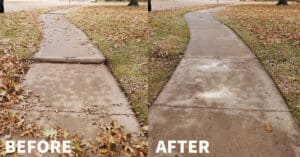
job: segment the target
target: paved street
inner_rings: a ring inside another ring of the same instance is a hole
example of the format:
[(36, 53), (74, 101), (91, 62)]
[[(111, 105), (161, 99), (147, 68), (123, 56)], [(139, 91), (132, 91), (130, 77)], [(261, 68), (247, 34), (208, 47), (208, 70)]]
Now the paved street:
[[(12, 2), (8, 1), (7, 3), (5, 0), (5, 11), (8, 12), (24, 10), (27, 10), (39, 8), (44, 8), (58, 6), (63, 6), (68, 5), (70, 4), (66, 1), (62, 2), (56, 1), (43, 1), (39, 2), (35, 1), (21, 2)], [(81, 4), (83, 3), (75, 2), (71, 2), (72, 5), (76, 5)]]

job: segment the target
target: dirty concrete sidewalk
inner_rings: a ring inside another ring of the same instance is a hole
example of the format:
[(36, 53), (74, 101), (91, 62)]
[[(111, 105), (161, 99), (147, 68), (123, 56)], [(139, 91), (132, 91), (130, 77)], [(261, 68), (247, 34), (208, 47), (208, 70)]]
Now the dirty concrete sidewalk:
[(53, 11), (46, 14), (40, 15), (39, 19), (44, 22), (43, 29), (43, 33), (45, 37), (44, 38), (41, 44), (40, 50), (34, 57), (35, 61), (48, 62), (79, 63), (103, 63), (105, 59), (104, 57), (93, 44), (92, 45), (87, 36), (82, 31), (78, 29), (72, 24), (65, 20), (64, 15), (70, 11), (71, 9), (67, 10), (63, 10)]
[[(213, 17), (213, 13), (223, 8), (213, 8), (208, 10), (193, 12), (186, 14), (186, 19), (188, 23), (190, 31), (190, 40), (184, 56), (176, 70), (164, 89), (149, 110), (149, 153), (151, 157), (163, 155), (154, 153), (159, 140), (205, 140), (209, 141), (210, 145), (209, 149), (210, 153), (200, 156), (245, 157), (251, 157), (255, 156), (260, 157), (298, 157), (300, 154), (300, 131), (286, 104), (272, 80), (266, 72), (256, 57), (251, 51), (235, 33)], [(180, 154), (176, 153), (165, 155), (162, 156), (173, 156), (176, 154), (179, 156), (199, 156), (198, 154)]]
[(127, 99), (119, 87), (116, 81), (104, 63), (105, 59), (101, 52), (89, 41), (87, 36), (64, 18), (64, 15), (70, 11), (71, 10), (61, 10), (49, 12), (40, 16), (40, 18), (44, 23), (44, 27), (43, 38), (40, 50), (33, 58), (38, 62), (33, 63), (27, 74), (22, 84), (25, 90), (32, 91), (31, 97), (28, 100), (29, 104), (19, 105), (14, 109), (26, 113), (29, 118), (45, 128), (48, 129), (58, 126), (68, 130), (71, 134), (76, 134), (87, 139), (94, 139), (100, 131), (99, 123), (108, 123), (114, 120), (125, 127), (126, 130), (134, 134), (138, 134), (140, 130), (139, 125), (130, 107)]

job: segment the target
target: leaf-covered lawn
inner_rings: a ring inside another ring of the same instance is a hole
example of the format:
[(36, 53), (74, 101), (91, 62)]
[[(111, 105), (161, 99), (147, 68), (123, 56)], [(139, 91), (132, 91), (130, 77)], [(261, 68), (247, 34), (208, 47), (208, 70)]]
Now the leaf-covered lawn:
[(258, 57), (266, 69), (272, 77), (286, 100), (289, 106), (293, 111), (294, 115), (300, 120), (300, 5), (293, 4), (288, 6), (262, 5), (244, 5), (229, 7), (217, 13), (216, 17), (237, 32)]
[(40, 10), (38, 11), (26, 11), (11, 13), (4, 14), (0, 14), (0, 27), (1, 25), (0, 34), (0, 45), (1, 45), (0, 49), (1, 53), (12, 53), (22, 57), (27, 57), (25, 58), (32, 56), (33, 53), (37, 51), (37, 48), (40, 42), (41, 34), (39, 27), (40, 27), (40, 23), (37, 17), (41, 12)]
[(145, 6), (135, 7), (129, 7), (125, 6), (94, 6), (83, 8), (66, 16), (70, 21), (87, 33), (87, 34), (98, 46), (107, 59), (107, 63), (113, 74), (116, 77), (129, 99), (132, 107), (136, 114), (140, 123), (145, 126), (147, 125), (148, 108), (147, 103), (147, 63), (148, 59), (147, 26), (147, 19), (148, 15)]
[(15, 104), (19, 102), (22, 97), (22, 91), (19, 85), (21, 79), (25, 73), (28, 68), (29, 60), (28, 60), (37, 50), (39, 46), (41, 37), (41, 32), (40, 28), (41, 24), (38, 19), (38, 15), (44, 11), (42, 10), (37, 10), (33, 11), (24, 11), (4, 14), (0, 14), (0, 81), (0, 107), (10, 107)]
[(185, 20), (184, 15), (188, 12), (200, 10), (218, 6), (220, 5), (203, 5), (201, 6), (189, 7), (177, 9), (164, 10), (152, 11), (149, 16), (149, 80), (149, 101), (151, 105), (169, 79), (183, 55), (189, 40), (189, 29)]
[(23, 99), (22, 94), (23, 92), (19, 84), (22, 78), (26, 72), (30, 63), (30, 60), (34, 53), (38, 51), (42, 34), (41, 31), (41, 27), (42, 23), (38, 20), (38, 16), (43, 13), (50, 10), (61, 8), (67, 8), (65, 7), (52, 7), (54, 8), (41, 9), (29, 11), (22, 11), (3, 14), (0, 14), (0, 107), (9, 107), (17, 103)]
[(30, 11), (24, 11), (2, 14), (0, 14), (0, 156), (5, 156), (5, 152), (4, 148), (5, 140), (10, 139), (14, 136), (18, 135), (24, 137), (34, 137), (39, 135), (40, 129), (37, 125), (27, 122), (25, 115), (14, 112), (14, 113), (6, 110), (25, 100), (27, 96), (27, 92), (23, 91), (20, 86), (20, 82), (28, 69), (30, 63), (30, 59), (39, 47), (41, 36), (41, 24), (38, 19), (38, 15), (42, 14), (42, 13), (52, 9), (42, 9)]
[[(5, 154), (5, 140), (18, 139), (22, 138), (56, 140), (72, 140), (72, 156), (140, 156), (142, 157), (147, 155), (147, 144), (144, 138), (138, 140), (134, 140), (130, 137), (130, 133), (124, 131), (124, 128), (113, 122), (100, 126), (101, 131), (94, 141), (90, 142), (75, 135), (70, 134), (63, 128), (58, 127), (50, 129), (45, 129), (40, 126), (36, 125), (34, 121), (29, 121), (26, 113), (20, 113), (10, 110), (10, 108), (19, 103), (26, 102), (29, 92), (23, 91), (20, 85), (22, 79), (28, 69), (30, 64), (30, 60), (34, 53), (38, 51), (41, 37), (41, 24), (38, 19), (38, 15), (50, 10), (67, 8), (65, 7), (56, 7), (52, 8), (18, 12), (4, 14), (0, 14), (0, 156), (6, 156), (9, 154)], [(42, 156), (38, 153), (35, 153), (34, 156)], [(16, 156), (18, 155), (15, 153), (9, 155)], [(67, 155), (59, 154), (65, 156)]]

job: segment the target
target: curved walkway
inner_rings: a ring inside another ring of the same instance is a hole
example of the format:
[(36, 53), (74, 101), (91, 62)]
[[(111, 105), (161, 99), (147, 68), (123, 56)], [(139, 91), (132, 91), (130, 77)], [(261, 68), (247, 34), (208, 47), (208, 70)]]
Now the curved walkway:
[[(149, 124), (150, 130), (149, 135), (150, 157), (162, 156), (154, 153), (159, 140), (208, 140), (210, 144), (210, 154), (202, 156), (243, 157), (281, 157), (285, 156), (292, 157), (297, 157), (300, 153), (300, 131), (295, 121), (292, 117), (286, 104), (273, 82), (256, 57), (237, 35), (232, 31), (213, 17), (213, 13), (223, 8), (215, 8), (207, 10), (189, 13), (185, 16), (190, 29), (190, 40), (184, 57), (171, 78), (149, 111)], [(199, 156), (199, 154), (189, 154), (188, 156)], [(177, 153), (175, 153), (169, 156), (173, 156)]]
[(101, 123), (108, 123), (114, 120), (125, 127), (126, 130), (134, 134), (140, 131), (139, 125), (130, 107), (127, 99), (120, 89), (117, 83), (105, 64), (101, 64), (105, 59), (101, 52), (90, 42), (83, 32), (70, 23), (65, 20), (64, 15), (71, 10), (58, 10), (39, 16), (44, 22), (44, 30), (43, 39), (40, 50), (34, 57), (35, 60), (43, 62), (34, 62), (24, 79), (23, 85), (26, 90), (33, 91), (28, 101), (30, 105), (26, 104), (16, 107), (15, 110), (25, 111), (29, 118), (45, 128), (51, 128), (58, 126), (87, 139), (94, 139), (99, 132)]

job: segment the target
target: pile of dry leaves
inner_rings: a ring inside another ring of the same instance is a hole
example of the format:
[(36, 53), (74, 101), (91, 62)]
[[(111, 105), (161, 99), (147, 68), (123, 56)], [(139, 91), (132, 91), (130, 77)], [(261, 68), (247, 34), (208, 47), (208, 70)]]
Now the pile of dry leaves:
[(0, 48), (0, 107), (10, 108), (13, 104), (15, 104), (19, 103), (23, 98), (22, 94), (23, 92), (19, 84), (20, 81), (23, 76), (28, 68), (28, 62), (23, 61), (18, 57), (9, 51), (12, 51), (13, 47), (12, 45), (6, 46), (2, 46), (7, 44), (3, 43), (4, 42), (0, 43), (1, 47)]
[(0, 155), (4, 155), (4, 141), (11, 138), (15, 135), (31, 137), (36, 136), (39, 132), (39, 127), (34, 124), (30, 124), (25, 122), (25, 116), (21, 114), (17, 113), (13, 113), (7, 110), (11, 108), (15, 105), (23, 101), (27, 97), (25, 93), (20, 86), (20, 82), (25, 74), (29, 66), (29, 61), (21, 58), (22, 57), (28, 57), (38, 47), (40, 31), (35, 28), (39, 27), (39, 23), (37, 19), (38, 11), (30, 11), (26, 12), (21, 12), (11, 13), (0, 15), (0, 25), (1, 29), (0, 36)]
[[(51, 129), (44, 129), (34, 123), (29, 123), (26, 119), (26, 115), (9, 111), (5, 110), (1, 111), (0, 118), (0, 155), (2, 156), (9, 155), (5, 153), (5, 141), (8, 140), (26, 138), (35, 139), (58, 140), (71, 140), (72, 152), (71, 154), (60, 154), (60, 156), (94, 156), (117, 157), (121, 156), (124, 157), (146, 157), (147, 155), (148, 147), (146, 139), (144, 138), (132, 136), (131, 134), (126, 132), (123, 127), (119, 125), (114, 121), (108, 124), (102, 124), (101, 131), (95, 139), (97, 140), (92, 141), (86, 141), (78, 136), (69, 134), (67, 131), (62, 128), (58, 127)], [(38, 157), (42, 155), (36, 152), (33, 154)]]
[(18, 103), (22, 100), (22, 90), (20, 87), (19, 83), (24, 75), (28, 68), (29, 62), (28, 58), (30, 58), (37, 50), (39, 46), (41, 35), (41, 30), (36, 28), (40, 28), (41, 24), (38, 19), (38, 15), (43, 11), (37, 10), (35, 11), (24, 11), (9, 13), (4, 14), (0, 15), (0, 29), (1, 27), (0, 36), (0, 106), (6, 108)]
[(84, 141), (75, 136), (72, 137), (72, 141), (73, 151), (74, 155), (85, 156), (92, 156), (115, 157), (120, 157), (118, 156), (127, 157), (146, 157), (148, 150), (148, 144), (145, 138), (135, 136), (125, 131), (123, 127), (117, 124), (117, 123), (113, 121), (108, 124), (101, 124), (101, 131), (97, 136), (95, 141)]
[(37, 125), (34, 123), (28, 123), (25, 118), (26, 116), (22, 114), (1, 109), (0, 114), (0, 156), (4, 156), (6, 155), (5, 150), (5, 141), (13, 138), (13, 136), (16, 137), (32, 137), (30, 138), (38, 137), (40, 136), (41, 128)]

